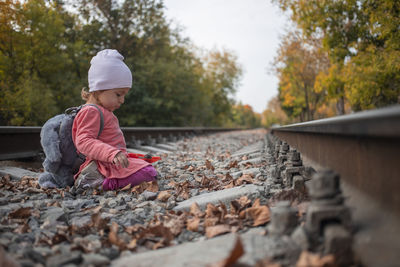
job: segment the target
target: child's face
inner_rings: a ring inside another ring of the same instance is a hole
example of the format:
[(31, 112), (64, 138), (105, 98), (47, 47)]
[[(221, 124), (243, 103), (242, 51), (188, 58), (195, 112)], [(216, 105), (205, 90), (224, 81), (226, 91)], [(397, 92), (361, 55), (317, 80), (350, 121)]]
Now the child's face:
[(130, 88), (115, 88), (117, 89), (112, 89), (101, 91), (101, 92), (98, 96), (98, 101), (100, 102), (99, 104), (111, 112), (117, 109), (124, 103), (124, 99)]

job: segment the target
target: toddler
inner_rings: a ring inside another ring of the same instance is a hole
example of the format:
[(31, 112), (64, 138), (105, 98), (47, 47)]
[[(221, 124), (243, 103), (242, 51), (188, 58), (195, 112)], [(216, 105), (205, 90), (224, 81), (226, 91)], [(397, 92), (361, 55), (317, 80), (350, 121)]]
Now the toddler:
[(116, 50), (106, 49), (99, 52), (92, 59), (90, 68), (88, 74), (89, 92), (82, 90), (81, 94), (87, 105), (82, 108), (76, 116), (73, 123), (72, 132), (73, 141), (78, 151), (86, 156), (86, 161), (81, 165), (79, 170), (75, 177), (75, 186), (78, 188), (101, 188), (105, 190), (113, 190), (124, 187), (130, 184), (134, 186), (143, 182), (156, 181), (157, 172), (151, 164), (143, 160), (135, 158), (129, 158), (127, 155), (126, 145), (123, 134), (119, 126), (118, 118), (112, 112), (117, 109), (124, 103), (124, 99), (132, 85), (132, 73), (123, 61), (124, 57)]

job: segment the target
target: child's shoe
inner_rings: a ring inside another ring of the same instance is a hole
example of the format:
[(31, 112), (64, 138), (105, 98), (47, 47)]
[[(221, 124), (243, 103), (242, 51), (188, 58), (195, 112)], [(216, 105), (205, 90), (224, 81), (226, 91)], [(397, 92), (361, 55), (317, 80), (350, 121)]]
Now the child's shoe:
[(75, 181), (75, 186), (78, 190), (78, 188), (87, 189), (91, 188), (94, 189), (101, 189), (104, 178), (100, 172), (98, 171), (96, 162), (95, 161), (91, 161), (81, 172)]

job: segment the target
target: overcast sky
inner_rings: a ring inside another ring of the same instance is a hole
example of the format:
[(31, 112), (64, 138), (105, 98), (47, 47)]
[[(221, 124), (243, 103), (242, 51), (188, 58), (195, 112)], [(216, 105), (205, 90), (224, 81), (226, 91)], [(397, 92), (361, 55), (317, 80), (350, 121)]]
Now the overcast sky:
[(270, 0), (163, 0), (166, 7), (166, 16), (184, 28), (183, 35), (190, 38), (196, 46), (210, 50), (214, 48), (225, 48), (232, 51), (237, 55), (239, 64), (243, 67), (244, 73), (240, 86), (235, 98), (245, 104), (251, 105), (254, 111), (260, 113), (266, 109), (267, 102), (273, 97), (277, 95), (277, 86), (278, 80), (274, 74), (269, 74), (270, 64), (276, 55), (280, 40), (288, 23), (287, 17), (280, 11), (276, 5), (271, 4)]

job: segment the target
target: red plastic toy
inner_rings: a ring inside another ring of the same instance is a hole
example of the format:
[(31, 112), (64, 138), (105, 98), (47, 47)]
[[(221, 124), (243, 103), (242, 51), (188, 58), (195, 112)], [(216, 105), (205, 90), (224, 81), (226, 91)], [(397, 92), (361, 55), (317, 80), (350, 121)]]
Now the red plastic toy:
[(144, 160), (150, 163), (157, 162), (155, 161), (161, 160), (161, 157), (153, 156), (152, 156), (148, 154), (144, 155), (142, 154), (132, 153), (128, 153), (128, 157), (132, 158), (136, 158)]

